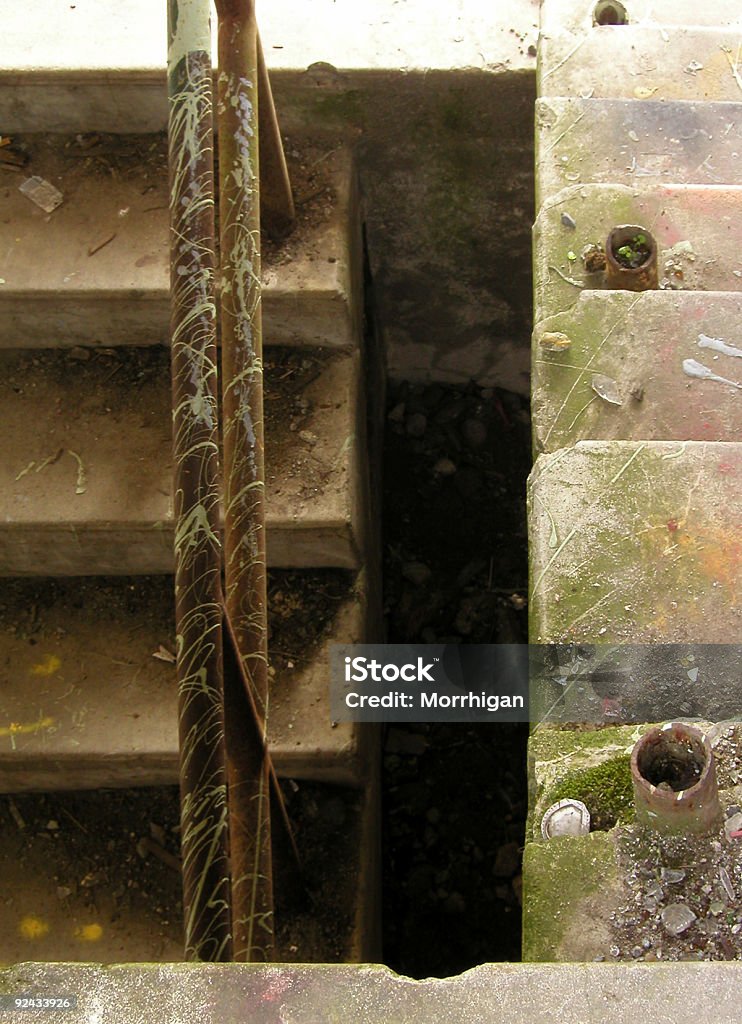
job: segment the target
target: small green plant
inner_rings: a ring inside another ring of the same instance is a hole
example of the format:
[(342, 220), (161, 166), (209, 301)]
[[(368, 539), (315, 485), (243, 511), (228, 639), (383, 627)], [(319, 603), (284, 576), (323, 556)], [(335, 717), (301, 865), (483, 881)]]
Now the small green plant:
[(617, 261), (623, 266), (630, 269), (635, 269), (641, 266), (646, 262), (650, 255), (650, 248), (645, 234), (638, 233), (614, 250), (614, 255)]

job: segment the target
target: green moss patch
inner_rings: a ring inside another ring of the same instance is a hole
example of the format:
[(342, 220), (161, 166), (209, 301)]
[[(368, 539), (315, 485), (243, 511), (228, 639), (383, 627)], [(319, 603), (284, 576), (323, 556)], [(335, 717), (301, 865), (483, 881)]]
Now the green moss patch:
[(626, 824), (633, 819), (633, 790), (630, 771), (630, 756), (625, 754), (610, 759), (600, 764), (580, 770), (570, 772), (557, 782), (549, 795), (548, 804), (565, 798), (580, 799), (587, 807), (591, 816), (591, 830), (604, 831), (618, 824)]

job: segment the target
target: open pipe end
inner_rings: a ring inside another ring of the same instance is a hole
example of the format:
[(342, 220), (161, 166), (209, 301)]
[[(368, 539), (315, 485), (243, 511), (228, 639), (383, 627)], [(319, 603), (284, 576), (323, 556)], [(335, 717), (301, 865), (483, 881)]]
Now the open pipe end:
[(654, 237), (647, 229), (639, 225), (618, 225), (612, 229), (608, 236), (605, 249), (606, 261), (606, 283), (609, 288), (636, 291), (650, 290), (658, 287), (657, 247)]
[(713, 752), (706, 736), (697, 728), (681, 723), (668, 723), (646, 732), (633, 748), (631, 759), (631, 769), (637, 820), (658, 832), (671, 833), (705, 833), (714, 829), (719, 823), (721, 816)]

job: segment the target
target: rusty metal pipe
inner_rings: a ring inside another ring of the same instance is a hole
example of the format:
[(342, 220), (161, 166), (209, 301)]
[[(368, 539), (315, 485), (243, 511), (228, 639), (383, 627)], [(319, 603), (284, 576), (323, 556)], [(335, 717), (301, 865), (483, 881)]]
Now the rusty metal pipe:
[(721, 816), (713, 752), (706, 735), (694, 726), (673, 722), (650, 729), (635, 745), (631, 757), (631, 771), (637, 820), (657, 832), (665, 834), (708, 833), (718, 826)]
[(176, 654), (178, 685), (182, 863), (186, 960), (225, 961), (232, 959), (227, 802), (224, 734), (221, 590), (220, 578), (217, 354), (216, 336), (211, 37), (209, 0), (168, 0), (168, 56), (172, 381), (174, 473)]
[(279, 239), (290, 233), (295, 221), (295, 206), (268, 72), (259, 35), (258, 37), (258, 91), (260, 183), (261, 214), (263, 225), (271, 237)]
[[(656, 289), (658, 285), (657, 246), (655, 240), (649, 231), (639, 225), (618, 225), (612, 229), (607, 239), (605, 252), (606, 258), (606, 283), (609, 288), (636, 291)], [(642, 237), (641, 247), (647, 250), (641, 263), (635, 266), (628, 265), (620, 256), (619, 250), (637, 248), (635, 240)]]
[[(223, 418), (225, 599), (239, 657), (251, 689), (251, 699), (257, 713), (259, 731), (264, 741), (268, 702), (267, 605), (265, 519), (259, 162), (258, 143), (258, 42), (253, 0), (217, 0), (219, 53), (218, 100), (221, 284), (222, 400)], [(249, 752), (250, 729), (240, 730), (231, 722), (228, 736), (227, 755), (230, 796), (230, 832), (234, 957), (237, 961), (264, 961), (273, 959), (273, 891), (271, 858), (269, 761), (255, 743)]]

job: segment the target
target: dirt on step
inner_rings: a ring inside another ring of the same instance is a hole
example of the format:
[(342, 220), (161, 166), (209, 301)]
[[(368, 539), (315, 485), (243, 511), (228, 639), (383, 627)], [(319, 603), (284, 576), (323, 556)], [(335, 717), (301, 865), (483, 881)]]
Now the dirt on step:
[[(182, 904), (179, 865), (179, 804), (175, 787), (148, 789), (0, 796), (0, 962), (42, 961), (161, 962), (182, 960)], [(325, 785), (289, 782), (285, 784), (289, 812), (301, 855), (308, 892), (304, 907), (281, 907), (277, 914), (278, 958), (283, 961), (338, 962), (349, 956), (354, 922), (354, 899), (358, 876), (357, 854), (360, 823), (360, 797), (356, 791)]]

